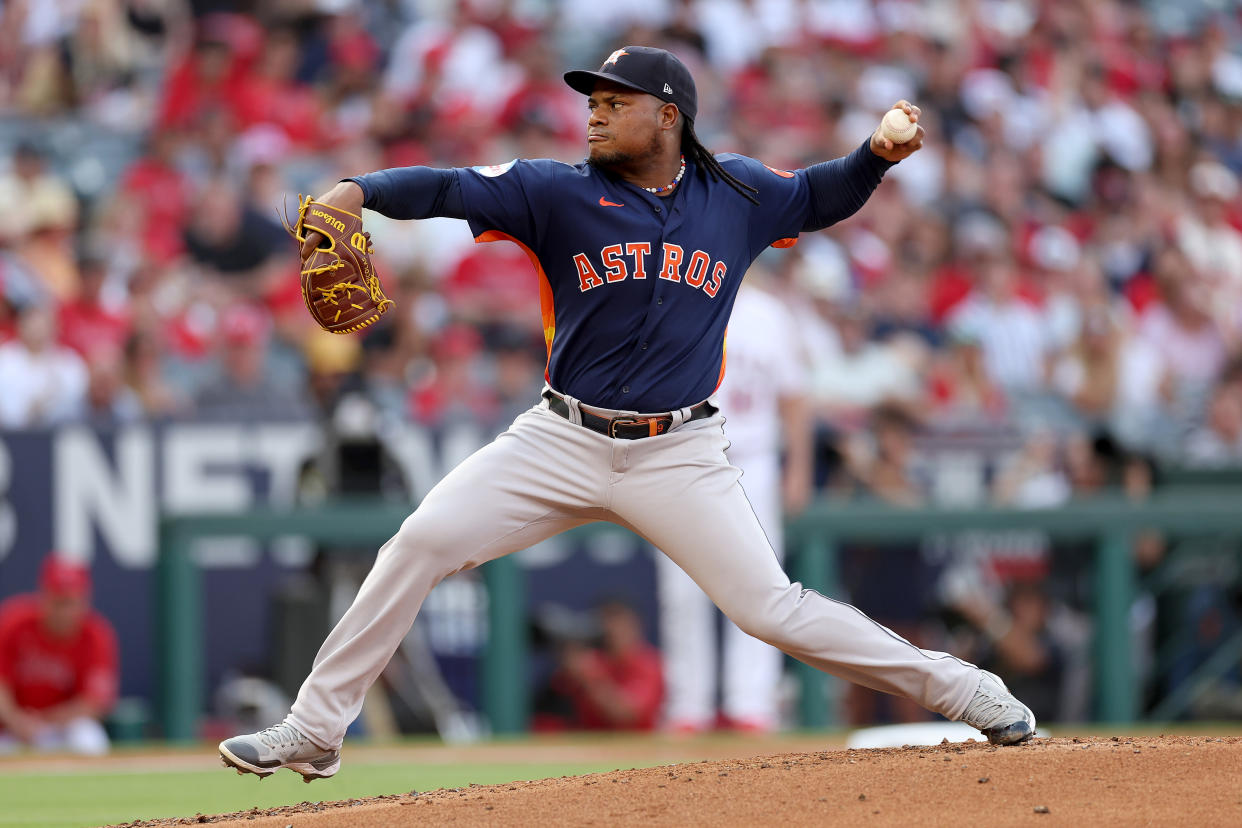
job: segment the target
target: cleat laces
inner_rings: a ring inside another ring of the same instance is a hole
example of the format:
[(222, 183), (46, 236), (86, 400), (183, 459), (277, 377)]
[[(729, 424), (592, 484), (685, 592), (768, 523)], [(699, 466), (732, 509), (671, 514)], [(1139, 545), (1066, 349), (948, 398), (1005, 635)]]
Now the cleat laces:
[(256, 734), (256, 738), (271, 749), (277, 749), (295, 746), (307, 739), (291, 725), (284, 722), (261, 731)]
[(993, 674), (984, 671), (978, 689), (962, 715), (962, 720), (979, 730), (989, 733), (999, 727), (1007, 727), (1019, 721), (1025, 721), (1033, 727), (1034, 721), (1029, 710), (1014, 697), (1000, 679)]
[(988, 693), (978, 693), (966, 710), (963, 719), (972, 724), (977, 723), (977, 727), (984, 729), (993, 725), (997, 719), (1009, 706), (999, 698)]

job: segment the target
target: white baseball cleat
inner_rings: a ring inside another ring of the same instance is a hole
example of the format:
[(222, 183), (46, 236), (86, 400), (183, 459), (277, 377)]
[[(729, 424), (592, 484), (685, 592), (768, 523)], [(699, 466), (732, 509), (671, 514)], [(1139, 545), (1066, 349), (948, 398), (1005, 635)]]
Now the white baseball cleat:
[(288, 723), (282, 723), (253, 734), (236, 736), (219, 743), (220, 756), (225, 765), (233, 767), (241, 774), (248, 772), (264, 778), (283, 767), (301, 774), (306, 782), (335, 775), (340, 765), (339, 750), (326, 751), (313, 743), (297, 729)]
[(1037, 722), (1032, 711), (1014, 697), (999, 677), (989, 671), (982, 671), (979, 685), (961, 720), (981, 731), (986, 735), (990, 743), (998, 745), (1014, 745), (1028, 740), (1034, 736)]

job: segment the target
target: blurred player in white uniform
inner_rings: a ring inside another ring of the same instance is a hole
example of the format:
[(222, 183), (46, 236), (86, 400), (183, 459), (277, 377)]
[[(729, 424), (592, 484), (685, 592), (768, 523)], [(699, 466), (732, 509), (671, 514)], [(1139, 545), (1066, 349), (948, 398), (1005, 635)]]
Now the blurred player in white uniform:
[[(741, 485), (771, 544), (783, 559), (783, 511), (793, 513), (803, 509), (811, 493), (811, 424), (806, 394), (807, 371), (803, 352), (791, 314), (777, 298), (755, 286), (760, 270), (754, 267), (740, 289), (727, 331), (727, 375), (717, 394), (724, 415), (729, 461), (743, 471)], [(656, 555), (661, 638), (666, 684), (665, 725), (671, 730), (689, 732), (711, 729), (717, 722), (717, 677), (720, 681), (720, 712), (730, 725), (740, 730), (769, 731), (778, 726), (778, 692), (783, 656), (777, 649), (742, 632), (734, 623), (722, 617), (705, 593), (667, 555)], [(782, 473), (782, 446), (787, 456)], [(718, 639), (718, 622), (724, 627)]]

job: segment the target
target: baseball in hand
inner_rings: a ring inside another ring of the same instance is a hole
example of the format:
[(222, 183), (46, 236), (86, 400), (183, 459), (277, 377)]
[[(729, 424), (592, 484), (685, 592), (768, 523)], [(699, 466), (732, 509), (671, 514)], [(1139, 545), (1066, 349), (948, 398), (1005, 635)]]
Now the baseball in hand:
[(882, 137), (890, 141), (895, 145), (905, 143), (913, 139), (917, 131), (917, 124), (911, 121), (908, 115), (902, 109), (891, 109), (886, 112), (882, 120), (880, 129)]

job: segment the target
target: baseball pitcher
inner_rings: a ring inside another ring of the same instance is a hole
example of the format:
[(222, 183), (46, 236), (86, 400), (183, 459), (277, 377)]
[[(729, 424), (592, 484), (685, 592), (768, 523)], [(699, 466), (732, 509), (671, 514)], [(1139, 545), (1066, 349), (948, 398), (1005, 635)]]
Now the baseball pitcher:
[[(884, 137), (879, 128), (848, 156), (794, 171), (774, 170), (749, 157), (710, 154), (693, 133), (698, 99), (690, 72), (673, 54), (656, 48), (628, 46), (612, 53), (598, 71), (569, 71), (565, 82), (587, 97), (589, 159), (574, 166), (547, 160), (515, 160), (498, 166), (448, 169), (413, 167), (379, 171), (342, 182), (318, 199), (304, 201), (295, 231), (302, 241), (306, 305), (322, 324), (357, 330), (388, 306), (366, 257), (369, 242), (359, 228), (364, 207), (401, 220), (445, 216), (467, 220), (479, 242), (508, 240), (524, 248), (537, 270), (548, 359), (542, 399), (503, 433), (445, 476), (381, 550), (353, 605), (324, 642), (287, 718), (269, 729), (224, 740), (218, 748), (226, 765), (264, 776), (284, 766), (310, 779), (335, 775), (345, 729), (360, 711), (364, 696), (405, 635), (424, 598), (440, 580), (587, 522), (605, 520), (629, 528), (674, 560), (739, 628), (822, 671), (912, 700), (953, 720), (965, 720), (999, 745), (1024, 741), (1034, 734), (1035, 719), (997, 677), (951, 655), (920, 649), (856, 610), (789, 581), (745, 497), (737, 468), (729, 463), (715, 392), (726, 370), (725, 330), (742, 276), (762, 251), (847, 218), (863, 205), (887, 169), (922, 146), (922, 127), (903, 144)], [(893, 107), (917, 122), (918, 108), (903, 101)]]

